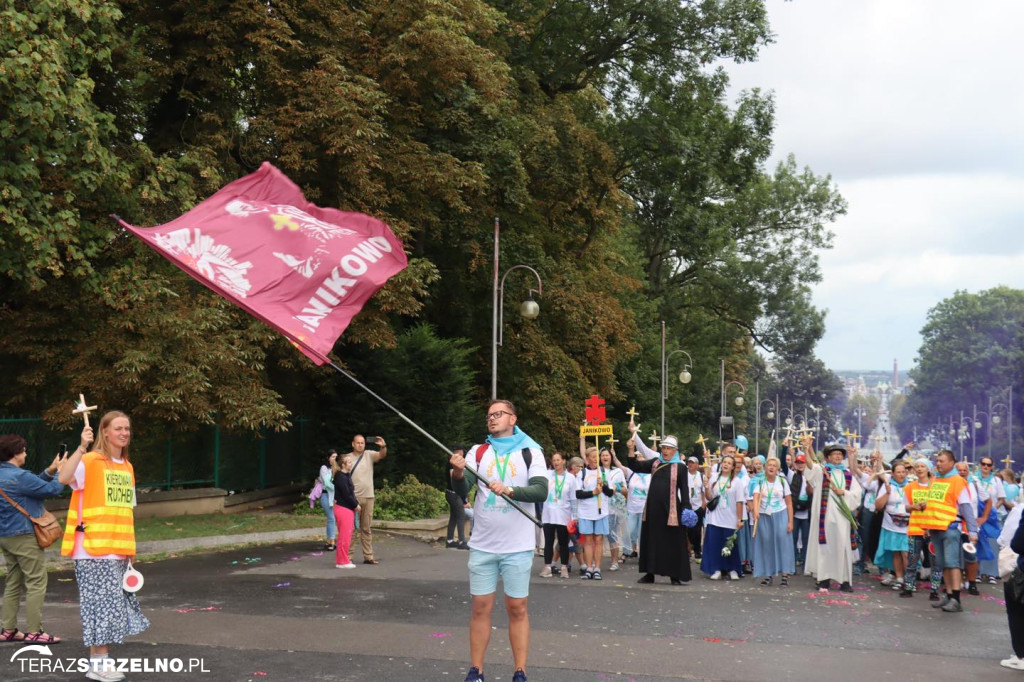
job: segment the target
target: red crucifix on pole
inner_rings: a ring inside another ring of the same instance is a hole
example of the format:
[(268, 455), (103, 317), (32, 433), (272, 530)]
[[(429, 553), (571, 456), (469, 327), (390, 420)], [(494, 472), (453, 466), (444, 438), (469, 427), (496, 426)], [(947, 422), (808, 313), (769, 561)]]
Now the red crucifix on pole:
[(585, 401), (586, 410), (585, 411), (585, 417), (588, 423), (593, 425), (597, 425), (606, 420), (605, 400), (595, 394)]

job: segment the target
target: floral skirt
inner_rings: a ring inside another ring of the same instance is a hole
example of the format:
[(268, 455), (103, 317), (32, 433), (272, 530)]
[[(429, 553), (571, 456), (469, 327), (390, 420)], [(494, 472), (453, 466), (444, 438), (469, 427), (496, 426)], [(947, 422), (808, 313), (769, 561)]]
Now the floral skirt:
[(149, 627), (150, 622), (142, 613), (135, 594), (126, 592), (122, 588), (122, 580), (128, 564), (127, 560), (101, 559), (75, 559), (75, 574), (79, 589), (80, 611), (83, 629), (83, 641), (86, 646), (98, 646), (123, 643), (124, 638), (141, 633)]

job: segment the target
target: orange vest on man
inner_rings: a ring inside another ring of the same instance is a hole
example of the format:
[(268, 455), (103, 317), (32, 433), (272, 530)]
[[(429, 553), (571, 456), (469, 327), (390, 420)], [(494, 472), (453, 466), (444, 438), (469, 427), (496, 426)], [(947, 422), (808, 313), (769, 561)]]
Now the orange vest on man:
[(945, 530), (958, 520), (958, 499), (967, 486), (966, 480), (953, 471), (952, 476), (933, 478), (930, 486), (926, 509), (927, 514), (921, 519), (921, 526), (928, 530)]
[[(73, 490), (68, 512), (66, 529), (61, 548), (62, 556), (69, 556), (74, 552), (76, 526), (84, 526), (83, 547), (90, 555), (99, 556), (111, 554), (120, 554), (134, 557), (136, 550), (134, 531), (134, 492), (135, 480), (133, 466), (126, 460), (120, 463), (114, 461), (99, 452), (93, 451), (83, 456), (81, 461), (85, 468), (85, 484), (82, 490)], [(78, 518), (81, 509), (81, 522)]]

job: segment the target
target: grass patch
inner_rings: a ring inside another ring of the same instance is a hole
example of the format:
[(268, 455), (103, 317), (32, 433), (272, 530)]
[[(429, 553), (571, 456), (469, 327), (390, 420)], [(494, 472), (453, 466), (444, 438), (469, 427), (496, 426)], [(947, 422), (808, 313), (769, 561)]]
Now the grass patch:
[(320, 527), (326, 525), (323, 514), (315, 516), (300, 516), (292, 514), (241, 513), (239, 514), (223, 514), (189, 515), (140, 519), (135, 519), (135, 533), (137, 542), (142, 542), (197, 537), (202, 537), (288, 530)]

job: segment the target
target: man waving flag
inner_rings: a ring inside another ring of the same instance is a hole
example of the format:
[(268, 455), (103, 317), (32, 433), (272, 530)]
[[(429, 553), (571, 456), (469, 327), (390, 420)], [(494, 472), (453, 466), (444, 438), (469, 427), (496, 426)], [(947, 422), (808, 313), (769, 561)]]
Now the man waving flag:
[(306, 355), (319, 365), (326, 363), (333, 345), (370, 297), (408, 264), (402, 245), (385, 223), (368, 215), (320, 207), (306, 201), (300, 189), (277, 168), (265, 161), (257, 171), (229, 184), (179, 218), (158, 227), (138, 228), (117, 219), (123, 226), (198, 281), (283, 333)]

